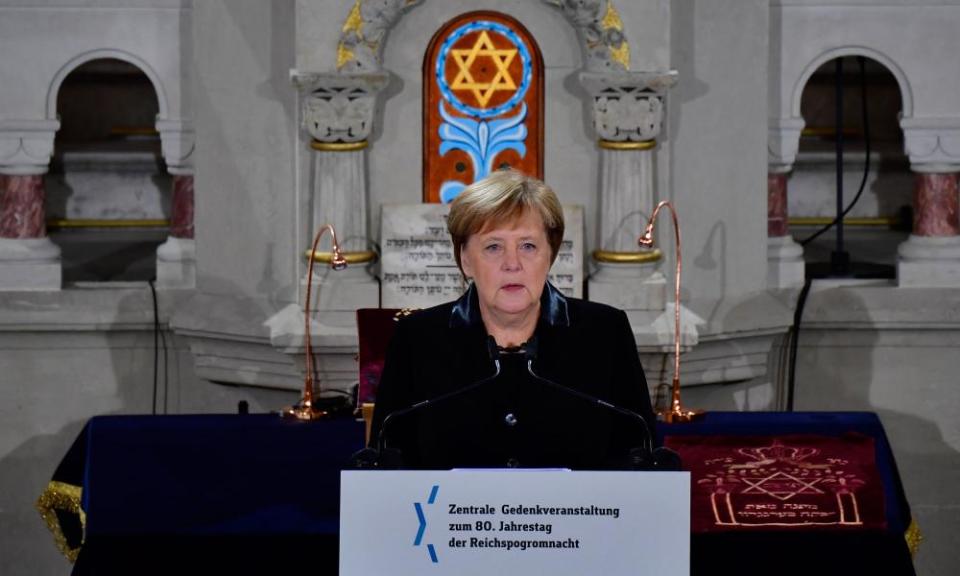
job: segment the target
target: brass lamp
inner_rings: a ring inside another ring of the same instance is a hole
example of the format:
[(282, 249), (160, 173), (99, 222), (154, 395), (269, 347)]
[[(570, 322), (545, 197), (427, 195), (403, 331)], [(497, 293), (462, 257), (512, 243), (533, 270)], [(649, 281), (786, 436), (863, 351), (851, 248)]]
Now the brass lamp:
[(680, 232), (676, 210), (671, 202), (665, 200), (658, 203), (651, 216), (644, 232), (638, 240), (640, 247), (652, 248), (654, 243), (653, 234), (656, 219), (661, 209), (667, 207), (671, 212), (675, 237), (676, 259), (675, 282), (675, 308), (674, 373), (672, 383), (670, 408), (662, 408), (657, 410), (657, 416), (667, 423), (689, 422), (702, 416), (702, 411), (684, 409), (681, 404), (680, 397), (680, 348), (681, 342), (680, 319), (680, 293), (682, 264)]
[(302, 420), (315, 420), (325, 417), (328, 413), (317, 408), (314, 402), (314, 375), (313, 356), (311, 338), (311, 323), (310, 310), (314, 263), (317, 259), (316, 254), (317, 246), (324, 232), (329, 231), (332, 238), (332, 251), (328, 262), (332, 270), (341, 270), (347, 267), (347, 260), (344, 256), (337, 240), (335, 229), (332, 224), (325, 224), (316, 234), (313, 241), (308, 265), (306, 301), (304, 306), (305, 322), (305, 373), (304, 388), (301, 399), (295, 404), (282, 410), (282, 416)]

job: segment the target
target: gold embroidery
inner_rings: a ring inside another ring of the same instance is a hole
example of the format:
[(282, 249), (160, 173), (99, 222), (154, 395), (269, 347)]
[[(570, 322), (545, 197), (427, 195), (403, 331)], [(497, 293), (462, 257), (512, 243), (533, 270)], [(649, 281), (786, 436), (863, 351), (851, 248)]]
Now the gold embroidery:
[(915, 557), (920, 545), (924, 539), (916, 519), (912, 519), (910, 524), (904, 535), (910, 552), (912, 557)]
[(35, 506), (54, 537), (57, 547), (71, 562), (75, 562), (79, 553), (81, 546), (71, 548), (63, 531), (56, 513), (57, 511), (64, 512), (78, 516), (80, 521), (81, 531), (85, 531), (86, 515), (80, 504), (81, 503), (82, 487), (56, 481), (51, 481), (38, 499)]

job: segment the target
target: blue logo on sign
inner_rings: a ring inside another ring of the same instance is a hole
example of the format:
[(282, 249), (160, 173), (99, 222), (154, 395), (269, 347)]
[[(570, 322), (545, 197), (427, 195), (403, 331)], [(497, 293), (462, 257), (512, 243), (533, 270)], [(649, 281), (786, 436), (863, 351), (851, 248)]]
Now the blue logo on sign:
[[(422, 504), (419, 502), (415, 502), (414, 505), (418, 520), (418, 530), (413, 545), (416, 547), (422, 545), (423, 538), (427, 525), (427, 523)], [(433, 543), (427, 543), (426, 546), (428, 553), (433, 563), (438, 563), (438, 557)], [(439, 489), (439, 485), (433, 485), (427, 501), (428, 506), (434, 504)]]

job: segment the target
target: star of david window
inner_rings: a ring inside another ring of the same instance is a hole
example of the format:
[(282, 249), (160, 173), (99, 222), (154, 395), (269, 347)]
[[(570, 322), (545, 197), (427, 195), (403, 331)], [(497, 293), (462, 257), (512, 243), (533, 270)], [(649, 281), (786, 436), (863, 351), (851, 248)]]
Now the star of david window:
[(450, 202), (469, 184), (496, 170), (511, 167), (543, 179), (543, 62), (538, 46), (529, 33), (519, 22), (505, 14), (485, 11), (463, 14), (444, 24), (433, 37), (426, 52), (423, 68), (424, 87), (423, 196), (425, 202)]

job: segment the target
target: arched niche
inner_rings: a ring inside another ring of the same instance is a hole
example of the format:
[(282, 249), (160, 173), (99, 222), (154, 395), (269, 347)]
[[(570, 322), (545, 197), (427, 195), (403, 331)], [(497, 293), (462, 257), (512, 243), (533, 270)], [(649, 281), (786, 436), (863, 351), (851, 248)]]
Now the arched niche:
[(157, 97), (159, 110), (158, 120), (168, 119), (169, 115), (169, 107), (167, 95), (157, 73), (146, 61), (128, 52), (115, 49), (99, 49), (77, 55), (62, 66), (53, 77), (48, 90), (46, 111), (48, 119), (56, 119), (57, 101), (58, 95), (63, 82), (73, 71), (87, 62), (103, 59), (112, 59), (124, 61), (140, 69), (149, 79), (153, 85)]
[(902, 118), (909, 118), (913, 116), (913, 99), (912, 90), (906, 74), (903, 70), (893, 59), (878, 51), (864, 46), (847, 46), (833, 49), (823, 52), (814, 59), (805, 67), (794, 85), (791, 96), (791, 115), (795, 118), (801, 118), (801, 100), (804, 88), (812, 75), (824, 64), (837, 58), (849, 56), (862, 56), (876, 61), (885, 67), (894, 76), (900, 88), (902, 107)]
[(155, 260), (156, 248), (169, 234), (171, 179), (162, 160), (161, 138), (156, 128), (161, 102), (154, 80), (141, 68), (125, 59), (109, 57), (85, 59), (59, 79), (53, 113), (61, 122), (55, 137), (53, 162), (46, 178), (46, 215), (52, 241), (60, 246), (63, 278), (66, 283), (147, 280), (156, 275)]
[[(805, 258), (815, 274), (826, 269), (836, 247), (836, 228), (827, 228), (837, 214), (837, 143), (842, 134), (843, 168), (843, 206), (850, 209), (845, 217), (844, 248), (854, 265), (854, 273), (860, 276), (893, 278), (897, 246), (907, 237), (913, 182), (909, 159), (905, 156), (900, 118), (907, 112), (901, 77), (884, 63), (860, 52), (833, 51), (834, 58), (818, 59), (818, 68), (805, 74), (806, 81), (800, 90), (798, 112), (805, 125), (797, 146), (798, 153), (790, 176), (790, 202), (791, 228), (797, 240), (805, 246)], [(842, 125), (837, 126), (838, 82), (842, 90)]]

